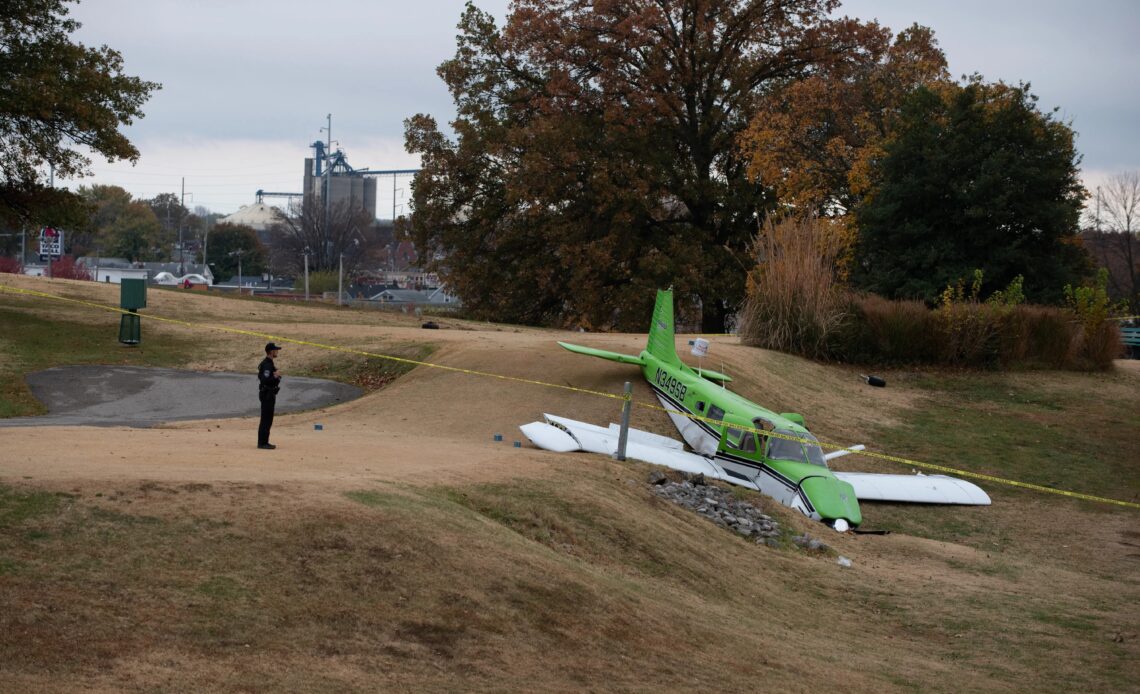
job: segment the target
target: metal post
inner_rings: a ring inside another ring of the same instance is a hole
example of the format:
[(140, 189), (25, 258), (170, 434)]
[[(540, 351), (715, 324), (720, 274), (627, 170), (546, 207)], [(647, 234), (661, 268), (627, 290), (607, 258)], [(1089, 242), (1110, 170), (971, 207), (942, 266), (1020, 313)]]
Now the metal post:
[(632, 387), (631, 382), (625, 382), (624, 389), (624, 399), (617, 451), (614, 457), (617, 461), (622, 461), (626, 460), (626, 450), (632, 401)]
[(185, 195), (185, 180), (183, 176), (181, 180), (181, 198), (180, 207), (181, 205), (178, 233), (178, 243), (180, 275), (185, 276), (183, 240), (183, 223)]
[(309, 269), (308, 265), (309, 249), (310, 248), (306, 247), (303, 254), (304, 260), (304, 275), (305, 297), (306, 302), (308, 302), (310, 297), (309, 286)]
[(338, 289), (337, 302), (338, 306), (342, 305), (343, 265), (343, 253), (341, 253), (339, 257)]

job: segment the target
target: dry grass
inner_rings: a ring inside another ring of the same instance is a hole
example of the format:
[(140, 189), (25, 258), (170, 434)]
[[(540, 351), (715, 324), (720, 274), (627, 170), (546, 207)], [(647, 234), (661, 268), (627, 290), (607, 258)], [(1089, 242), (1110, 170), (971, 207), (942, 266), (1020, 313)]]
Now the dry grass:
[[(865, 506), (867, 525), (895, 530), (888, 536), (843, 536), (758, 499), (789, 531), (810, 533), (833, 545), (832, 553), (757, 547), (655, 497), (643, 483), (648, 466), (493, 445), (489, 435), (550, 411), (601, 423), (617, 413), (611, 402), (577, 393), (419, 369), (376, 394), (323, 413), (280, 418), (282, 448), (270, 459), (250, 450), (252, 422), (197, 423), (153, 430), (59, 429), (70, 445), (44, 458), (42, 430), (4, 429), (0, 471), (0, 690), (190, 690), (205, 691), (799, 690), (837, 687), (855, 691), (1130, 690), (1140, 676), (1137, 512), (1019, 491), (991, 490), (996, 505), (984, 509)], [(1011, 429), (1027, 460), (1055, 466), (1049, 447), (1078, 456), (1089, 436), (1112, 429), (1116, 456), (1099, 452), (1087, 462), (1099, 479), (1140, 458), (1140, 371), (1126, 364), (1111, 374), (1020, 374), (1001, 381), (953, 375), (951, 386), (914, 372), (888, 372), (888, 389), (870, 389), (851, 371), (718, 340), (706, 365), (734, 375), (733, 388), (780, 411), (802, 411), (820, 437), (870, 443), (895, 431), (907, 454), (967, 466), (976, 452), (1002, 465), (996, 436)], [(471, 330), (424, 331), (364, 314), (356, 325), (341, 312), (173, 295), (161, 297), (163, 314), (208, 316), (247, 329), (354, 345), (410, 344), (418, 334), (433, 341), (433, 361), (614, 393), (636, 376), (625, 366), (587, 360), (553, 347), (555, 337), (626, 352), (641, 348), (643, 335), (571, 336), (470, 324)], [(248, 367), (249, 339), (219, 334), (211, 348), (215, 364)], [(952, 432), (958, 416), (977, 410), (977, 433), (926, 443), (935, 426)], [(634, 424), (668, 434), (664, 414), (638, 406)], [(320, 357), (298, 346), (290, 357), (316, 366)], [(311, 434), (315, 416), (325, 423), (324, 439)], [(926, 411), (946, 415), (918, 430)], [(836, 565), (836, 553), (854, 559), (850, 570)]]
[(740, 312), (740, 333), (746, 344), (819, 358), (828, 356), (830, 341), (846, 316), (842, 292), (835, 276), (835, 267), (843, 249), (839, 230), (826, 220), (811, 217), (806, 219), (787, 218), (777, 222), (768, 221), (753, 243), (753, 252), (758, 261), (757, 268), (749, 275), (746, 301)]

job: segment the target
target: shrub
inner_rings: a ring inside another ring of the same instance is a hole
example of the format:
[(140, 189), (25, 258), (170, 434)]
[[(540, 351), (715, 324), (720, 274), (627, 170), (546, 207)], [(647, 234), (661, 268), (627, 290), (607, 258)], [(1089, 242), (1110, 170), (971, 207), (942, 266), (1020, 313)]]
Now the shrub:
[(14, 258), (0, 257), (0, 273), (19, 274), (23, 274), (23, 266), (21, 262)]
[(1027, 306), (1018, 311), (1018, 320), (1023, 323), (1027, 342), (1025, 352), (1016, 361), (1027, 366), (1037, 366), (1060, 369), (1076, 367), (1079, 348), (1079, 330), (1070, 312), (1054, 307)]
[[(324, 292), (335, 292), (338, 287), (338, 282), (340, 278), (338, 271), (332, 270), (327, 271), (311, 271), (309, 277), (309, 281), (310, 293), (318, 296)], [(304, 291), (305, 284), (303, 276), (299, 276), (294, 283), (294, 291)], [(344, 285), (346, 286), (350, 283), (347, 275), (344, 279)]]
[(93, 278), (90, 272), (85, 265), (78, 264), (72, 255), (63, 256), (58, 260), (50, 262), (50, 273), (52, 278), (83, 280), (91, 281)]
[(937, 360), (939, 345), (934, 333), (934, 322), (930, 312), (921, 301), (891, 301), (875, 295), (850, 296), (848, 317), (831, 346), (831, 358), (855, 362), (894, 364), (928, 363)]
[(1124, 352), (1118, 325), (1111, 318), (1114, 308), (1108, 296), (1107, 289), (1108, 274), (1106, 268), (1100, 268), (1092, 285), (1074, 288), (1068, 284), (1065, 288), (1065, 298), (1075, 314), (1081, 328), (1081, 356), (1088, 360), (1090, 367), (1103, 370), (1111, 367), (1113, 359), (1120, 357)]

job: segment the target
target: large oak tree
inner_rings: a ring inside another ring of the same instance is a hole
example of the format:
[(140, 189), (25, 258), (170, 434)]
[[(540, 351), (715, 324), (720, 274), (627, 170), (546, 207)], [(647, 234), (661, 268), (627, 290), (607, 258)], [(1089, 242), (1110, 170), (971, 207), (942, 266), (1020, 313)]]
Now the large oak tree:
[(800, 76), (858, 44), (853, 22), (828, 20), (835, 0), (517, 0), (501, 32), (490, 16), (469, 4), (460, 22), (457, 55), (438, 68), (456, 103), (455, 138), (449, 140), (432, 117), (420, 114), (406, 121), (407, 149), (422, 156), (423, 169), (414, 182), (413, 235), (422, 255), (475, 315), (517, 322), (643, 329), (655, 288), (673, 285), (681, 298), (699, 298), (706, 330), (722, 330), (724, 315), (742, 298), (748, 244), (772, 201), (762, 188), (748, 181), (737, 141), (765, 89)]

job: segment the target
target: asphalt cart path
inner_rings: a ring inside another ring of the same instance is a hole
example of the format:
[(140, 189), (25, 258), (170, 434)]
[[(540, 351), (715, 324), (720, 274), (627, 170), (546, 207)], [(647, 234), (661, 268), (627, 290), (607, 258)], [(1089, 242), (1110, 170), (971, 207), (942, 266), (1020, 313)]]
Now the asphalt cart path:
[[(260, 412), (256, 375), (125, 366), (88, 365), (59, 367), (29, 374), (26, 378), (33, 395), (47, 407), (49, 415), (0, 419), (0, 427), (25, 426), (123, 426), (144, 428), (171, 421), (257, 416)], [(322, 379), (286, 376), (277, 399), (277, 414), (321, 408), (355, 399), (363, 392), (357, 387)]]

